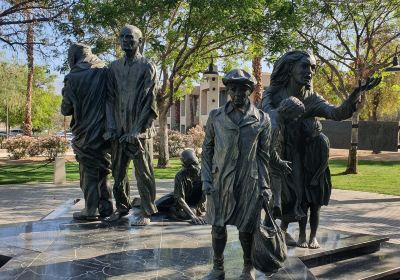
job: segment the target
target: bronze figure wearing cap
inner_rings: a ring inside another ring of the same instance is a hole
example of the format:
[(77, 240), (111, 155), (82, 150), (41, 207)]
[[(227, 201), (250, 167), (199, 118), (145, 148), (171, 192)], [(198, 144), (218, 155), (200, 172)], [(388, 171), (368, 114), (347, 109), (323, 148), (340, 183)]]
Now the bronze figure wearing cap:
[(268, 196), (268, 173), (267, 166), (269, 158), (270, 128), (271, 130), (269, 116), (250, 103), (249, 96), (254, 88), (255, 80), (252, 75), (243, 70), (235, 69), (226, 74), (223, 80), (231, 100), (221, 107), (210, 112), (206, 127), (206, 133), (202, 151), (202, 174), (203, 188), (207, 195), (207, 220), (212, 226), (212, 244), (214, 253), (213, 262), (213, 269), (205, 279), (224, 279), (224, 261), (223, 254), (227, 239), (226, 225), (235, 225), (239, 231), (239, 237), (244, 255), (244, 265), (241, 278), (254, 279), (255, 271), (250, 258), (252, 242), (252, 234), (256, 228), (262, 201), (262, 196)]

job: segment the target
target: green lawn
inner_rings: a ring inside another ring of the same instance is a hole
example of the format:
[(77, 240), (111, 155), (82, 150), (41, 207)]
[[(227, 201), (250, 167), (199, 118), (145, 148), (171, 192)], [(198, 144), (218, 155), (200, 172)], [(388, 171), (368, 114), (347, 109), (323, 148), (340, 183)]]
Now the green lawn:
[[(26, 163), (24, 164), (12, 164), (0, 165), (0, 184), (14, 184), (32, 182), (51, 182), (53, 179), (53, 171), (54, 173), (53, 163), (48, 164), (44, 163)], [(154, 170), (156, 179), (173, 179), (175, 175), (181, 166), (180, 160), (175, 158), (170, 160), (170, 167), (165, 169), (155, 168)], [(74, 162), (66, 162), (66, 169), (67, 181), (79, 181), (79, 172), (78, 163)], [(132, 165), (131, 163), (129, 174), (129, 176), (132, 176)], [(154, 161), (154, 166), (156, 166), (156, 161)]]
[(337, 189), (352, 190), (378, 193), (396, 195), (400, 195), (400, 161), (359, 161), (358, 174), (344, 175), (343, 172), (346, 168), (347, 162), (346, 160), (330, 160), (330, 167), (332, 178), (333, 187)]
[[(400, 161), (359, 161), (359, 174), (355, 175), (343, 175), (343, 172), (346, 168), (346, 160), (332, 160), (330, 163), (332, 178), (334, 188), (341, 189), (362, 191), (396, 195), (400, 195)], [(29, 164), (14, 164), (0, 165), (0, 184), (11, 184), (31, 182), (51, 182), (53, 174), (53, 167), (52, 163), (47, 165), (41, 163)], [(170, 167), (165, 169), (160, 169), (155, 167), (155, 175), (156, 179), (173, 179), (176, 173), (181, 166), (179, 159), (175, 158), (170, 161)], [(66, 167), (68, 181), (79, 181), (78, 164), (73, 162), (67, 162)], [(132, 165), (128, 174), (131, 176), (132, 172)], [(154, 164), (156, 167), (156, 160)]]

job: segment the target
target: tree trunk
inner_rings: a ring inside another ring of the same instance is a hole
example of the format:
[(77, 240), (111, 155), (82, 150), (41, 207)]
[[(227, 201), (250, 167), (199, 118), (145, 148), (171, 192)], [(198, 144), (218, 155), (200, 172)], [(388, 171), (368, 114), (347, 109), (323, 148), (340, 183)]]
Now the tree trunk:
[(351, 144), (351, 147), (349, 151), (348, 161), (347, 168), (345, 172), (347, 174), (357, 174), (358, 172), (358, 160), (357, 156), (358, 142), (358, 129), (359, 115), (359, 111), (357, 111), (353, 114), (352, 121)]
[(169, 157), (168, 136), (167, 115), (168, 109), (166, 108), (162, 108), (158, 107), (160, 108), (159, 113), (159, 132), (158, 130), (160, 142), (159, 143), (159, 149), (158, 162), (157, 166), (160, 168), (165, 168), (168, 166), (169, 162)]
[(175, 106), (175, 120), (176, 120), (175, 122), (174, 129), (180, 132), (180, 102), (178, 99), (173, 106)]
[[(377, 93), (374, 93), (372, 105), (372, 113), (371, 120), (374, 121), (378, 121), (378, 110), (380, 102), (380, 92), (375, 92)], [(382, 152), (374, 149), (372, 153), (374, 154), (378, 154)]]
[(23, 127), (24, 135), (31, 136), (32, 136), (32, 118), (31, 114), (32, 98), (33, 75), (34, 62), (33, 59), (34, 59), (33, 54), (33, 25), (29, 23), (27, 31), (27, 48), (26, 46), (28, 65), (27, 90), (26, 96), (25, 113), (24, 122)]
[(262, 84), (262, 67), (261, 63), (262, 57), (257, 57), (259, 56), (252, 58), (252, 62), (253, 74), (257, 82), (257, 83), (254, 90), (254, 96), (253, 101), (254, 99), (254, 104), (258, 104), (261, 101), (262, 97), (262, 93), (263, 89)]
[(189, 105), (190, 103), (190, 113), (189, 111), (190, 117), (190, 127), (196, 126), (195, 125), (195, 100), (194, 95), (187, 95), (187, 99), (188, 97), (190, 101)]
[(375, 92), (373, 96), (372, 105), (372, 113), (371, 120), (376, 121), (378, 121), (378, 110), (380, 103), (380, 92)]

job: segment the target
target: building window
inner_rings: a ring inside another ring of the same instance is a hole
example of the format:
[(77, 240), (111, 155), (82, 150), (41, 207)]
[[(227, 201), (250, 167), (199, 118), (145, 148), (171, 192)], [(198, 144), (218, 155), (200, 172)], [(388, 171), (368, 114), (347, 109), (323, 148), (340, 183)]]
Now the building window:
[(179, 131), (183, 134), (186, 133), (185, 129), (185, 125), (181, 125), (181, 129), (180, 130), (182, 131)]
[(185, 116), (186, 102), (185, 103), (186, 97), (187, 96), (184, 96), (180, 103), (180, 110), (181, 116)]
[(227, 90), (221, 90), (219, 94), (219, 106), (223, 106), (227, 103), (228, 99), (228, 97), (226, 91)]
[(203, 90), (200, 95), (201, 101), (201, 114), (203, 115), (207, 115), (207, 91), (205, 90)]
[(200, 112), (198, 111), (200, 111), (199, 96), (194, 96), (194, 100), (195, 116), (197, 116), (198, 117)]
[(170, 124), (167, 124), (167, 128), (170, 129)]
[(173, 106), (171, 106), (168, 111), (167, 116), (167, 117), (171, 117), (172, 107)]

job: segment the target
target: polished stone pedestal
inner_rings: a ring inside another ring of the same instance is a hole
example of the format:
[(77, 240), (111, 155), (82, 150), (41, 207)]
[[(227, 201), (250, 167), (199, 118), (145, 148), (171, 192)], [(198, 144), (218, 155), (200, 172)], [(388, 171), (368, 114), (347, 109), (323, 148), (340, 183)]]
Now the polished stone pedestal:
[[(129, 227), (129, 218), (111, 226), (100, 222), (80, 223), (70, 220), (73, 211), (81, 208), (82, 202), (69, 209), (71, 201), (67, 201), (63, 206), (56, 210), (46, 218), (37, 222), (24, 223), (0, 228), (0, 254), (4, 260), (3, 265), (0, 269), (0, 279), (152, 279), (202, 279), (212, 267), (211, 226), (193, 226), (184, 222), (170, 221), (161, 216), (154, 217), (152, 225), (145, 227)], [(242, 266), (242, 252), (236, 228), (228, 227), (228, 241), (225, 252), (226, 279), (237, 279), (241, 272)], [(304, 264), (297, 257), (291, 256), (286, 263), (286, 267), (270, 277), (258, 273), (257, 279), (295, 279), (302, 280), (315, 279)]]
[[(289, 247), (288, 252), (289, 256), (297, 256), (310, 270), (313, 275), (319, 279), (333, 280), (336, 279), (375, 280), (379, 279), (390, 280), (396, 280), (400, 279), (400, 245), (388, 242), (389, 238), (382, 236), (377, 236), (339, 231), (336, 231), (321, 227), (318, 233), (318, 240), (321, 246), (321, 249), (307, 249), (295, 247)], [(291, 236), (297, 238), (298, 234), (298, 230), (296, 225), (292, 225), (289, 229)]]
[[(318, 232), (318, 240), (321, 246), (319, 249), (307, 249), (296, 247), (289, 247), (288, 254), (292, 256), (296, 256), (309, 267), (315, 267), (339, 261), (339, 260), (346, 259), (361, 255), (373, 253), (379, 250), (381, 244), (389, 240), (387, 237), (377, 236), (339, 231), (332, 230), (321, 227)], [(289, 231), (289, 232), (293, 237), (298, 235), (298, 231), (297, 228), (292, 226)]]
[(380, 250), (370, 254), (366, 254), (317, 267), (311, 268), (312, 273), (322, 280), (339, 279), (351, 279), (374, 280), (378, 279), (391, 280), (396, 280), (400, 279), (400, 245), (386, 242), (382, 244)]
[[(151, 226), (143, 227), (130, 227), (130, 216), (117, 224), (109, 225), (101, 222), (81, 223), (71, 220), (72, 213), (83, 207), (83, 202), (70, 199), (40, 221), (4, 226), (0, 226), (0, 279), (166, 279), (202, 279), (212, 267), (211, 226), (194, 226), (185, 222), (171, 221), (161, 214), (153, 217)], [(318, 233), (321, 249), (312, 250), (293, 247), (289, 248), (285, 268), (269, 277), (257, 272), (257, 279), (302, 280), (323, 279), (398, 279), (400, 271), (400, 253), (399, 246), (385, 242), (388, 238), (334, 231), (323, 228)], [(226, 279), (238, 279), (242, 268), (242, 250), (235, 227), (228, 227), (228, 241), (225, 252)], [(293, 237), (297, 237), (297, 225), (293, 224), (289, 230)]]

